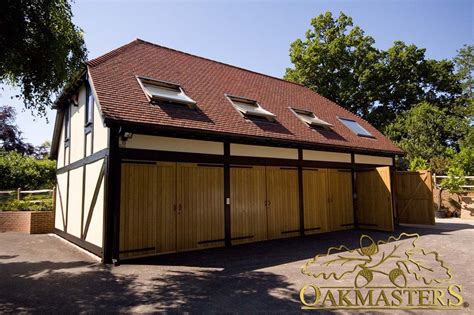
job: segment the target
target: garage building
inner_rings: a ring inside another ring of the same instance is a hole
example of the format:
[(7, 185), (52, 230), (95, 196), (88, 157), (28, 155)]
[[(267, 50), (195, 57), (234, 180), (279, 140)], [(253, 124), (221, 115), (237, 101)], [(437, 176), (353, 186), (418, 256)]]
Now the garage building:
[(395, 156), (404, 153), (366, 121), (302, 85), (171, 49), (137, 39), (128, 44), (86, 63), (84, 69), (66, 88), (56, 102), (57, 112), (51, 156), (57, 159), (57, 189), (55, 203), (55, 230), (58, 235), (98, 255), (107, 263), (137, 257), (223, 246), (357, 228), (393, 231), (392, 173)]

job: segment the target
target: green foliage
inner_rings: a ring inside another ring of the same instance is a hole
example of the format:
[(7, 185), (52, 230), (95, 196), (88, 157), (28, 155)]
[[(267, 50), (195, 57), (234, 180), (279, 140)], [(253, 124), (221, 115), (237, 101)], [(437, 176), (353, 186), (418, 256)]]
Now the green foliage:
[(352, 19), (341, 12), (337, 20), (328, 12), (311, 20), (311, 29), (307, 31), (304, 40), (298, 39), (290, 45), (290, 59), (295, 67), (286, 69), (285, 79), (301, 83), (342, 106), (366, 119), (376, 127), (382, 129), (394, 120), (398, 114), (403, 113), (421, 102), (428, 102), (442, 108), (453, 110), (456, 106), (465, 106), (465, 100), (459, 98), (462, 92), (460, 77), (454, 73), (454, 63), (447, 60), (438, 61), (425, 58), (425, 50), (412, 45), (407, 45), (401, 41), (396, 41), (392, 47), (385, 51), (376, 49), (373, 38), (366, 35), (360, 27), (353, 25)]
[(51, 197), (47, 199), (33, 200), (24, 199), (26, 200), (10, 200), (4, 203), (0, 203), (0, 211), (53, 211), (53, 201)]
[(45, 109), (52, 105), (51, 96), (58, 92), (65, 82), (73, 76), (80, 68), (87, 55), (83, 37), (82, 30), (72, 23), (72, 14), (69, 0), (2, 0), (0, 4), (1, 17), (0, 22), (0, 82), (17, 86), (21, 89), (21, 96), (26, 108), (43, 115), (45, 114)]
[(470, 147), (462, 147), (459, 153), (454, 156), (452, 161), (452, 165), (458, 169), (462, 169), (465, 174), (472, 176), (474, 176), (474, 147), (472, 146)]
[(449, 192), (454, 193), (458, 193), (463, 191), (462, 187), (461, 186), (465, 185), (466, 181), (464, 172), (461, 168), (457, 167), (450, 167), (449, 171), (448, 172), (448, 178), (444, 179), (440, 184), (440, 185), (443, 189), (447, 189)]
[(410, 172), (411, 171), (428, 170), (429, 168), (428, 160), (427, 162), (425, 159), (418, 157), (416, 157), (410, 161), (409, 168)]
[(365, 35), (361, 28), (353, 25), (352, 18), (342, 13), (335, 20), (329, 11), (311, 20), (312, 29), (307, 31), (305, 40), (298, 39), (290, 45), (290, 58), (295, 67), (286, 69), (285, 79), (303, 84), (324, 96), (355, 113), (366, 116), (375, 99), (374, 93), (379, 83), (376, 76), (378, 72), (380, 52), (373, 47), (374, 41), (372, 37)]
[(38, 160), (32, 157), (24, 156), (16, 152), (8, 152), (0, 151), (0, 175), (0, 189), (4, 190), (20, 188), (25, 189), (30, 189), (51, 188), (55, 182), (55, 162), (51, 160)]
[(385, 132), (387, 136), (405, 151), (410, 161), (416, 157), (429, 161), (436, 157), (450, 157), (454, 151), (450, 147), (457, 149), (457, 144), (466, 132), (468, 125), (468, 119), (461, 117), (457, 117), (453, 115), (446, 109), (439, 108), (426, 102), (423, 102), (397, 117), (394, 122), (387, 126)]
[(474, 67), (474, 46), (470, 45), (466, 45), (458, 51), (458, 55), (454, 59), (458, 73), (461, 78), (462, 82), (462, 87), (464, 92), (468, 97), (472, 99), (474, 95), (474, 81), (473, 77)]

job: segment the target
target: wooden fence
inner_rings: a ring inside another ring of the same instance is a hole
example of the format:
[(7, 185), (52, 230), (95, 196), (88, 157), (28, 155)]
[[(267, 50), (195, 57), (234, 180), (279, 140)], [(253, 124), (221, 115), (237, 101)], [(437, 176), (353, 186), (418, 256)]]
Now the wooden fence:
[(0, 202), (15, 198), (17, 200), (21, 200), (24, 196), (28, 195), (32, 196), (33, 195), (42, 195), (47, 194), (52, 197), (54, 197), (54, 193), (55, 189), (51, 189), (31, 190), (23, 190), (20, 188), (16, 189), (18, 190), (14, 190), (0, 191)]
[[(461, 186), (463, 189), (470, 190), (474, 189), (474, 176), (464, 176), (464, 177), (466, 181), (466, 185)], [(445, 175), (441, 175), (433, 174), (433, 181), (434, 185), (436, 188), (440, 188), (440, 185), (443, 179), (447, 178), (449, 177)]]

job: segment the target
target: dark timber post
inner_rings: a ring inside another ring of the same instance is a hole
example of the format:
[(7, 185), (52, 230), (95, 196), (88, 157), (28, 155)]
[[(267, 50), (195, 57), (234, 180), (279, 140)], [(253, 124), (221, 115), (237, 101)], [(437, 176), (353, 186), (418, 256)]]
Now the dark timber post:
[(299, 203), (300, 231), (300, 235), (303, 236), (305, 235), (304, 210), (304, 206), (303, 185), (303, 175), (302, 171), (303, 152), (301, 148), (298, 148), (298, 197)]
[(115, 126), (110, 127), (109, 140), (109, 154), (107, 158), (106, 183), (106, 200), (104, 223), (104, 232), (103, 257), (104, 263), (113, 263), (118, 261), (119, 253), (119, 244), (120, 194), (121, 166), (118, 152), (119, 132), (119, 128)]
[(394, 225), (398, 224), (398, 217), (396, 211), (396, 188), (394, 183), (396, 174), (396, 171), (395, 156), (392, 156), (392, 165), (390, 168), (390, 182), (391, 188), (392, 208), (392, 213)]
[(357, 213), (358, 207), (357, 202), (357, 198), (356, 175), (355, 157), (354, 153), (351, 153), (351, 173), (352, 193), (353, 214), (354, 226), (354, 228), (358, 228), (358, 222)]
[(229, 164), (230, 156), (230, 142), (224, 142), (224, 202), (225, 236), (225, 246), (231, 246), (231, 204), (232, 200), (230, 200), (230, 162)]

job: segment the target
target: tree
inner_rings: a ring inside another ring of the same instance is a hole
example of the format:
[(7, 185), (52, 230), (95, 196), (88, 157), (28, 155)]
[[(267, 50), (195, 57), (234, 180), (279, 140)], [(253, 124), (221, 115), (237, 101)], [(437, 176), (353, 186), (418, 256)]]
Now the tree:
[(19, 128), (15, 123), (16, 113), (13, 107), (9, 106), (0, 106), (0, 149), (4, 152), (9, 152), (13, 151), (25, 156), (31, 156), (37, 159), (48, 159), (49, 150), (51, 145), (49, 141), (45, 141), (42, 145), (36, 147), (33, 145), (25, 141)]
[(52, 105), (52, 96), (57, 93), (64, 84), (81, 66), (87, 55), (81, 29), (74, 25), (71, 20), (72, 16), (71, 7), (68, 0), (2, 0), (0, 4), (1, 17), (0, 22), (0, 83), (19, 87), (22, 93), (18, 97), (22, 99), (26, 108), (37, 114), (44, 115), (46, 109)]
[(298, 39), (290, 45), (290, 58), (295, 67), (286, 69), (285, 79), (303, 84), (347, 109), (366, 118), (376, 98), (374, 92), (377, 88), (377, 76), (379, 65), (380, 52), (373, 47), (374, 40), (371, 36), (366, 36), (361, 28), (353, 25), (352, 19), (341, 12), (338, 18), (334, 19), (330, 11), (311, 20), (312, 29), (307, 31), (305, 40)]
[(374, 48), (375, 39), (366, 35), (360, 27), (354, 26), (352, 19), (341, 12), (338, 18), (334, 19), (332, 13), (328, 12), (311, 20), (312, 29), (307, 31), (305, 40), (298, 39), (290, 45), (290, 59), (295, 67), (286, 69), (285, 79), (301, 83), (366, 119), (372, 124), (382, 130), (399, 115), (421, 102), (428, 102), (443, 108), (449, 108), (454, 111), (454, 107), (465, 104), (458, 99), (462, 92), (459, 76), (455, 74), (453, 62), (446, 60), (437, 61), (426, 58), (424, 49), (398, 41), (385, 52)]
[(474, 68), (474, 46), (470, 45), (464, 45), (464, 47), (458, 50), (458, 55), (454, 59), (455, 65), (456, 63), (457, 72), (461, 78), (463, 91), (468, 97), (472, 99), (474, 95), (474, 80), (473, 76)]
[(448, 109), (438, 107), (423, 101), (406, 112), (398, 116), (386, 129), (386, 135), (397, 144), (406, 152), (408, 160), (419, 158), (432, 162), (433, 158), (442, 157), (451, 158), (453, 154), (459, 151), (459, 140), (463, 137), (467, 130), (468, 122), (467, 118), (461, 119), (451, 114)]
[(0, 106), (0, 136), (1, 148), (5, 151), (15, 151), (23, 155), (33, 155), (35, 151), (35, 147), (31, 143), (26, 143), (22, 137), (22, 133), (18, 127), (15, 123), (16, 113), (13, 107), (9, 106)]

